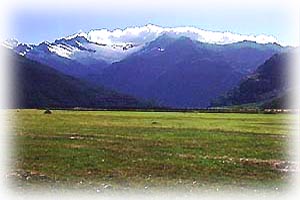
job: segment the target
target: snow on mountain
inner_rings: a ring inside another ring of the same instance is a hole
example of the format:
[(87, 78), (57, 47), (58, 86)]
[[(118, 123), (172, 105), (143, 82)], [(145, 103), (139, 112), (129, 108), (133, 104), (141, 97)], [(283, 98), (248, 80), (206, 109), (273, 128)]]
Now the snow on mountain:
[(92, 30), (87, 34), (87, 38), (92, 42), (108, 44), (123, 44), (128, 42), (138, 44), (144, 44), (150, 42), (154, 40), (159, 36), (163, 34), (167, 34), (173, 37), (179, 37), (183, 36), (188, 37), (193, 40), (195, 40), (206, 43), (221, 44), (226, 44), (238, 42), (246, 40), (251, 41), (263, 44), (270, 43), (278, 43), (277, 39), (273, 36), (261, 35), (245, 35), (234, 33), (228, 32), (221, 32), (209, 31), (193, 27), (182, 27), (166, 28), (150, 24), (139, 27), (129, 27), (125, 29), (116, 29), (111, 31), (106, 29)]
[(2, 43), (3, 46), (10, 49), (13, 49), (18, 46), (19, 42), (15, 39), (8, 39), (3, 42)]
[(9, 49), (13, 49), (14, 51), (20, 55), (24, 56), (25, 55), (31, 50), (32, 50), (33, 47), (34, 46), (23, 43), (20, 43), (15, 39), (10, 39), (6, 40), (1, 44), (5, 47)]
[(111, 63), (119, 61), (123, 59), (129, 55), (139, 50), (144, 46), (140, 45), (136, 45), (131, 43), (115, 44), (102, 44), (89, 41), (90, 42), (85, 42), (79, 44), (82, 49), (82, 50), (85, 49), (85, 51), (76, 51), (72, 54), (72, 58), (75, 59), (79, 59), (87, 57), (87, 56), (92, 58), (97, 59), (103, 60), (109, 63)]
[(28, 52), (32, 50), (34, 46), (23, 43), (19, 43), (21, 44), (17, 44), (19, 45), (13, 49), (20, 54), (20, 55), (25, 56)]
[(13, 49), (18, 53), (23, 56), (33, 49), (35, 53), (40, 54), (33, 57), (40, 57), (40, 59), (44, 59), (49, 54), (54, 54), (60, 57), (76, 61), (87, 66), (91, 61), (94, 63), (98, 61), (109, 63), (117, 62), (142, 49), (146, 45), (165, 34), (174, 38), (178, 38), (183, 36), (200, 42), (216, 44), (227, 44), (245, 41), (245, 40), (263, 44), (270, 43), (279, 43), (273, 36), (261, 35), (244, 35), (228, 32), (219, 32), (209, 31), (193, 27), (181, 27), (167, 28), (149, 24), (141, 27), (130, 27), (123, 29), (110, 30), (106, 29), (92, 30), (87, 33), (81, 31), (75, 34), (55, 40), (54, 42), (44, 42), (38, 45), (29, 45), (20, 43), (14, 39), (5, 41), (3, 45), (11, 49)]
[[(112, 30), (104, 29), (92, 30), (87, 33), (82, 32), (63, 38), (66, 40), (73, 40), (80, 37), (85, 39), (90, 42), (81, 43), (82, 47), (94, 50), (91, 54), (94, 58), (102, 59), (109, 63), (111, 63), (122, 60), (132, 53), (137, 52), (152, 41), (165, 34), (171, 37), (178, 38), (184, 36), (194, 40), (206, 43), (219, 44), (227, 44), (239, 42), (247, 40), (262, 44), (273, 43), (278, 43), (277, 39), (273, 36), (261, 35), (245, 35), (228, 32), (219, 32), (209, 31), (193, 27), (184, 27), (166, 28), (150, 24), (139, 27), (130, 27), (123, 29), (118, 29)], [(86, 57), (86, 53), (81, 51), (75, 51), (72, 55), (74, 59)]]
[(108, 63), (112, 63), (118, 61), (135, 52), (141, 49), (143, 47), (130, 43), (125, 43), (121, 44), (113, 43), (107, 44), (103, 43), (99, 43), (93, 42), (89, 40), (87, 34), (81, 32), (70, 36), (55, 40), (54, 43), (44, 42), (36, 46), (35, 50), (39, 52), (48, 53), (53, 53), (61, 57), (73, 60), (77, 60), (79, 62), (83, 64), (88, 64), (88, 58), (94, 60), (104, 61)]
[(50, 45), (49, 47), (49, 51), (53, 53), (55, 53), (60, 56), (63, 57), (67, 58), (71, 58), (71, 56), (76, 50), (77, 52), (77, 49), (71, 46), (70, 46), (59, 44), (55, 45)]

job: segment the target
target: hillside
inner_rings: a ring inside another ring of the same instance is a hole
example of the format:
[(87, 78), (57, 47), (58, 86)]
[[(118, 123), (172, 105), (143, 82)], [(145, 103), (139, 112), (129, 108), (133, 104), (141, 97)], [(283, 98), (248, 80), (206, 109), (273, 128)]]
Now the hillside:
[(192, 40), (187, 37), (174, 38), (165, 34), (156, 39), (140, 51), (119, 62), (114, 63), (110, 66), (104, 69), (103, 74), (99, 78), (99, 82), (109, 88), (141, 98), (156, 100), (161, 105), (179, 108), (199, 108), (207, 107), (210, 101), (235, 86), (245, 75), (256, 69), (257, 65), (263, 62), (277, 52), (283, 50), (277, 45), (265, 45), (247, 42), (247, 41), (236, 44), (220, 45), (203, 43)]
[(224, 95), (218, 98), (212, 102), (211, 106), (226, 106), (246, 104), (253, 103), (261, 103), (265, 106), (262, 107), (286, 107), (286, 102), (288, 98), (287, 92), (290, 88), (289, 79), (290, 70), (288, 61), (292, 59), (290, 53), (283, 53), (281, 54), (277, 54), (268, 59), (264, 64), (260, 65), (256, 71), (244, 79), (234, 88)]
[(14, 107), (21, 108), (31, 108), (54, 107), (64, 108), (81, 107), (95, 108), (114, 107), (142, 107), (147, 105), (140, 102), (134, 98), (126, 95), (122, 95), (112, 91), (99, 87), (95, 87), (73, 77), (65, 75), (58, 71), (50, 67), (28, 59), (18, 55), (13, 55), (11, 52), (10, 56), (12, 59), (12, 64), (11, 68), (13, 73), (14, 79), (13, 91), (15, 99)]

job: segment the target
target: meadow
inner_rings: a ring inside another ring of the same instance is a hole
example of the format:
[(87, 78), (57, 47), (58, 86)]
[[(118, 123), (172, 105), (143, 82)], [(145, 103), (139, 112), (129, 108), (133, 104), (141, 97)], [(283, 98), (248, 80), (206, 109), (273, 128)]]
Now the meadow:
[(222, 113), (171, 112), (102, 111), (69, 111), (55, 110), (50, 114), (44, 114), (44, 110), (12, 110), (15, 122), (12, 134), (13, 152), (11, 157), (12, 169), (9, 176), (13, 178), (13, 183), (17, 188), (50, 187), (80, 188), (94, 191), (107, 190), (125, 190), (131, 188), (141, 189), (170, 188), (192, 189), (199, 188), (262, 188), (274, 190), (283, 190), (290, 180), (291, 175), (288, 169), (290, 157), (293, 153), (289, 147), (294, 121), (286, 114), (254, 114)]

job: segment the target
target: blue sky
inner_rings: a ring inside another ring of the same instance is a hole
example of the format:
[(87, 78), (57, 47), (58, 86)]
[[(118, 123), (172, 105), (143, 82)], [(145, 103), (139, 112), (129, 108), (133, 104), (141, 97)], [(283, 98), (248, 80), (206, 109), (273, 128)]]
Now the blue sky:
[[(36, 6), (29, 6), (19, 7), (17, 11), (13, 12), (10, 23), (12, 32), (11, 30), (10, 36), (17, 39), (22, 42), (31, 43), (38, 43), (45, 40), (52, 41), (57, 38), (66, 36), (77, 32), (81, 30), (86, 32), (92, 29), (109, 28), (107, 29), (123, 28), (130, 26), (141, 26), (149, 23), (162, 26), (174, 27), (179, 26), (192, 26), (208, 30), (219, 31), (229, 31), (244, 34), (260, 34), (273, 35), (280, 41), (286, 44), (294, 45), (298, 42), (298, 37), (293, 29), (292, 19), (296, 17), (291, 9), (291, 5), (288, 4), (289, 0), (283, 1), (272, 0), (277, 3), (269, 4), (267, 3), (263, 4), (258, 1), (242, 1), (243, 3), (230, 2), (214, 0), (210, 2), (200, 3), (196, 1), (187, 0), (183, 1), (163, 1), (163, 3), (155, 3), (149, 4), (138, 1), (130, 1), (131, 3), (119, 5), (115, 0), (111, 0), (96, 4), (74, 4), (70, 7), (67, 3), (63, 6), (52, 4), (48, 4)], [(114, 3), (107, 3), (112, 1)], [(290, 6), (283, 6), (286, 4)]]

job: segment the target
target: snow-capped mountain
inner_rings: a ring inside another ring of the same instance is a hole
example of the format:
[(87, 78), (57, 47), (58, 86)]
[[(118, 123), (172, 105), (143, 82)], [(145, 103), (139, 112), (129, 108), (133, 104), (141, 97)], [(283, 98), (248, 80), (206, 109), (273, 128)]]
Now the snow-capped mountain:
[(36, 45), (29, 45), (21, 43), (15, 40), (8, 40), (4, 42), (4, 45), (9, 48), (13, 49), (20, 54), (23, 55), (27, 54), (31, 50), (35, 49), (35, 52), (39, 52), (41, 57), (44, 57), (43, 53), (50, 53), (55, 54), (60, 57), (77, 61), (82, 64), (90, 64), (90, 62), (103, 61), (109, 64), (119, 61), (140, 50), (152, 41), (165, 34), (169, 36), (169, 37), (178, 38), (183, 36), (200, 42), (214, 44), (223, 44), (221, 45), (245, 41), (252, 41), (260, 44), (275, 43), (280, 43), (273, 36), (261, 35), (245, 35), (228, 32), (219, 32), (209, 31), (193, 27), (183, 27), (167, 28), (149, 24), (141, 27), (130, 27), (123, 29), (110, 30), (106, 29), (92, 30), (87, 33), (81, 32), (72, 35), (58, 39), (53, 42), (46, 42)]
[(116, 43), (112, 44), (102, 44), (90, 41), (86, 37), (81, 34), (75, 34), (75, 35), (66, 37), (64, 38), (58, 39), (51, 43), (47, 41), (41, 43), (37, 45), (30, 45), (21, 43), (14, 39), (10, 39), (3, 42), (2, 45), (7, 48), (12, 49), (17, 53), (23, 56), (27, 55), (30, 59), (34, 53), (34, 60), (40, 61), (39, 58), (42, 59), (49, 56), (51, 53), (61, 58), (76, 61), (84, 65), (89, 65), (96, 62), (105, 62), (108, 64), (119, 61), (123, 59), (127, 56), (141, 49), (143, 46), (135, 44), (129, 42), (120, 44)]
[(171, 37), (166, 34), (164, 34), (147, 45), (140, 51), (126, 58), (119, 62), (115, 63), (104, 69), (98, 80), (100, 84), (112, 89), (144, 99), (150, 99), (154, 100), (162, 105), (179, 108), (196, 108), (208, 106), (210, 101), (233, 87), (245, 76), (253, 71), (268, 58), (275, 54), (286, 50), (278, 44), (261, 44), (250, 41), (245, 41), (224, 45), (204, 43), (183, 36), (178, 38)]
[(92, 30), (87, 33), (81, 32), (65, 37), (59, 38), (52, 42), (45, 41), (36, 45), (29, 45), (20, 43), (15, 40), (8, 40), (3, 45), (28, 59), (33, 60), (53, 68), (62, 73), (88, 82), (95, 85), (102, 85), (108, 88), (143, 99), (152, 99), (164, 105), (175, 107), (204, 107), (209, 105), (210, 100), (226, 92), (245, 76), (253, 71), (273, 54), (282, 52), (286, 50), (274, 37), (262, 35), (257, 36), (249, 35), (243, 35), (227, 32), (213, 32), (191, 27), (165, 28), (153, 25), (147, 25), (140, 27), (131, 27), (124, 29), (106, 30), (108, 29)]
[[(239, 49), (244, 47), (252, 49), (256, 52), (260, 48), (265, 48), (269, 49), (273, 46), (277, 47), (279, 42), (273, 36), (259, 35), (244, 35), (228, 32), (218, 32), (208, 31), (193, 27), (183, 27), (167, 28), (149, 24), (141, 27), (129, 27), (122, 30), (120, 29), (110, 30), (106, 29), (92, 30), (87, 33), (81, 31), (75, 34), (57, 39), (52, 42), (45, 41), (39, 44), (28, 44), (20, 43), (16, 40), (12, 39), (4, 42), (3, 46), (12, 49), (17, 53), (30, 59), (52, 67), (68, 75), (88, 79), (102, 73), (102, 70), (114, 63), (119, 62), (135, 54), (139, 54), (145, 51), (154, 50), (158, 52), (164, 52), (165, 48), (170, 42), (164, 43), (171, 40), (162, 40), (163, 36), (175, 40), (184, 37), (199, 43), (208, 45), (208, 48), (220, 49), (220, 46), (224, 47), (233, 44), (235, 48), (226, 48), (230, 55), (228, 59), (230, 60), (233, 54), (233, 59), (236, 58), (235, 54), (240, 55)], [(242, 66), (244, 71), (249, 71), (247, 64), (237, 66), (237, 68)], [(237, 53), (230, 53), (235, 50)], [(249, 60), (245, 58), (240, 60)]]
[(97, 76), (101, 71), (104, 68), (110, 64), (121, 60), (142, 48), (143, 47), (129, 42), (120, 44), (116, 43), (112, 44), (102, 44), (90, 41), (85, 33), (81, 32), (70, 36), (58, 39), (53, 42), (45, 41), (37, 45), (27, 44), (21, 43), (14, 39), (6, 40), (2, 45), (7, 48), (11, 49), (20, 55), (32, 60), (33, 60), (52, 67), (57, 70), (65, 74), (86, 79), (91, 79), (91, 77)]
[[(74, 35), (59, 39), (50, 45), (50, 51), (62, 57), (80, 61), (87, 60), (84, 58), (89, 58), (98, 60), (102, 60), (108, 63), (111, 63), (122, 60), (122, 59), (136, 51), (140, 50), (141, 46), (128, 42), (120, 44), (116, 43), (99, 43), (91, 41), (88, 36), (84, 33), (79, 33)], [(85, 64), (87, 63), (82, 63)]]

